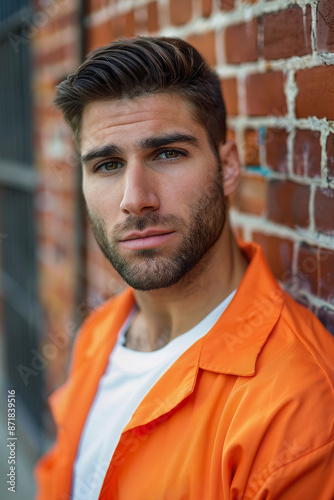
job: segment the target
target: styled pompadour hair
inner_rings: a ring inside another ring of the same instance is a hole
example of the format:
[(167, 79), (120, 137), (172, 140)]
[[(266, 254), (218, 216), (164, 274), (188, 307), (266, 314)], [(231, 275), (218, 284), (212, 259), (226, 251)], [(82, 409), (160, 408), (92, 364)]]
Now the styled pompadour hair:
[(96, 101), (125, 98), (129, 99), (161, 93), (168, 94), (177, 94), (190, 103), (194, 117), (206, 128), (209, 141), (215, 152), (220, 143), (226, 141), (226, 118), (225, 107), (218, 75), (209, 67), (196, 49), (186, 42), (178, 38), (158, 37), (139, 37), (132, 39), (124, 39), (113, 42), (92, 52), (76, 71), (57, 86), (57, 94), (54, 100), (55, 105), (62, 111), (66, 120), (72, 129), (78, 146), (80, 142), (80, 133), (83, 110), (87, 104)]

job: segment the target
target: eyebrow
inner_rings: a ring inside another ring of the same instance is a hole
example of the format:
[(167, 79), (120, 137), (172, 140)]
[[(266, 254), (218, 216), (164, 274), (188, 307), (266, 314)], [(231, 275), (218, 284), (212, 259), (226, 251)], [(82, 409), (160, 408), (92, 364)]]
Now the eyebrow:
[(90, 150), (85, 154), (81, 156), (81, 161), (83, 164), (99, 158), (105, 158), (111, 156), (120, 155), (124, 152), (122, 148), (120, 148), (113, 144), (108, 144), (98, 147), (94, 148)]
[(171, 134), (166, 134), (162, 136), (156, 136), (150, 137), (141, 141), (140, 142), (140, 147), (144, 150), (157, 148), (178, 142), (182, 142), (189, 143), (193, 145), (198, 146), (198, 139), (192, 135), (181, 133), (176, 132)]
[[(145, 151), (146, 150), (154, 149), (171, 144), (178, 142), (182, 142), (190, 144), (198, 147), (198, 139), (192, 135), (181, 133), (175, 132), (175, 133), (158, 136), (149, 137), (140, 141), (139, 144), (140, 148)], [(81, 161), (83, 164), (99, 158), (105, 158), (110, 156), (123, 155), (125, 150), (119, 147), (114, 144), (108, 144), (98, 147), (94, 148), (90, 150), (81, 157)]]

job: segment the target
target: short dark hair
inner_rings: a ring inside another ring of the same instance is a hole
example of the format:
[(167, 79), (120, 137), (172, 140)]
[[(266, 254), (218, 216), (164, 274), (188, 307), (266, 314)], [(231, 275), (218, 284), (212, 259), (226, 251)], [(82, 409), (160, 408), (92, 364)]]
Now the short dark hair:
[(206, 128), (210, 143), (216, 151), (219, 143), (226, 141), (226, 118), (225, 107), (218, 75), (209, 67), (196, 49), (185, 41), (178, 38), (158, 37), (138, 37), (131, 39), (126, 39), (115, 41), (90, 53), (87, 58), (79, 67), (76, 72), (70, 75), (57, 86), (57, 94), (54, 100), (55, 105), (62, 111), (66, 120), (72, 129), (77, 143), (79, 144), (82, 114), (85, 106), (93, 101), (123, 98), (132, 98), (160, 93), (174, 93), (186, 99), (192, 106), (195, 118)]

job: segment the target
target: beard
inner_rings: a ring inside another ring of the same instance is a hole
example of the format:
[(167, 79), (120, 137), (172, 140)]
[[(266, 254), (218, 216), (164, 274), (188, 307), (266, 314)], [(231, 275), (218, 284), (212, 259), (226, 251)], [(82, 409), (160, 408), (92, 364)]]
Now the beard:
[[(93, 232), (97, 242), (105, 256), (127, 284), (136, 290), (147, 291), (169, 287), (177, 283), (189, 274), (202, 260), (204, 256), (219, 238), (224, 228), (226, 217), (226, 201), (223, 190), (221, 169), (219, 164), (215, 179), (207, 185), (206, 189), (190, 207), (190, 217), (188, 226), (183, 218), (171, 214), (167, 215), (161, 215), (155, 212), (147, 213), (140, 217), (130, 214), (124, 223), (116, 225), (108, 235), (104, 219), (93, 214), (88, 209), (88, 214)], [(118, 242), (127, 231), (142, 231), (146, 228), (155, 228), (153, 227), (167, 228), (179, 231), (182, 236), (182, 240), (171, 256), (163, 256), (164, 248), (150, 248), (133, 251), (131, 256), (122, 256), (118, 249)]]

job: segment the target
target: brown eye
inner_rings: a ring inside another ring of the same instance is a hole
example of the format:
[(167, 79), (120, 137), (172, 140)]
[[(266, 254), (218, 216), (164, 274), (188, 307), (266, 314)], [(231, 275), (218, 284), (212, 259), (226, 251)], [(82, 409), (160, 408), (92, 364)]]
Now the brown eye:
[(108, 171), (108, 172), (117, 170), (123, 167), (123, 165), (121, 162), (113, 161), (108, 161), (99, 165), (96, 170), (104, 171), (104, 172)]
[(172, 150), (170, 151), (166, 151), (165, 154), (167, 158), (173, 158), (177, 156), (177, 152), (176, 151), (172, 151)]
[(165, 160), (171, 159), (172, 160), (177, 159), (182, 156), (186, 156), (186, 154), (180, 151), (176, 150), (167, 150), (159, 153), (156, 157), (156, 159), (160, 159)]

